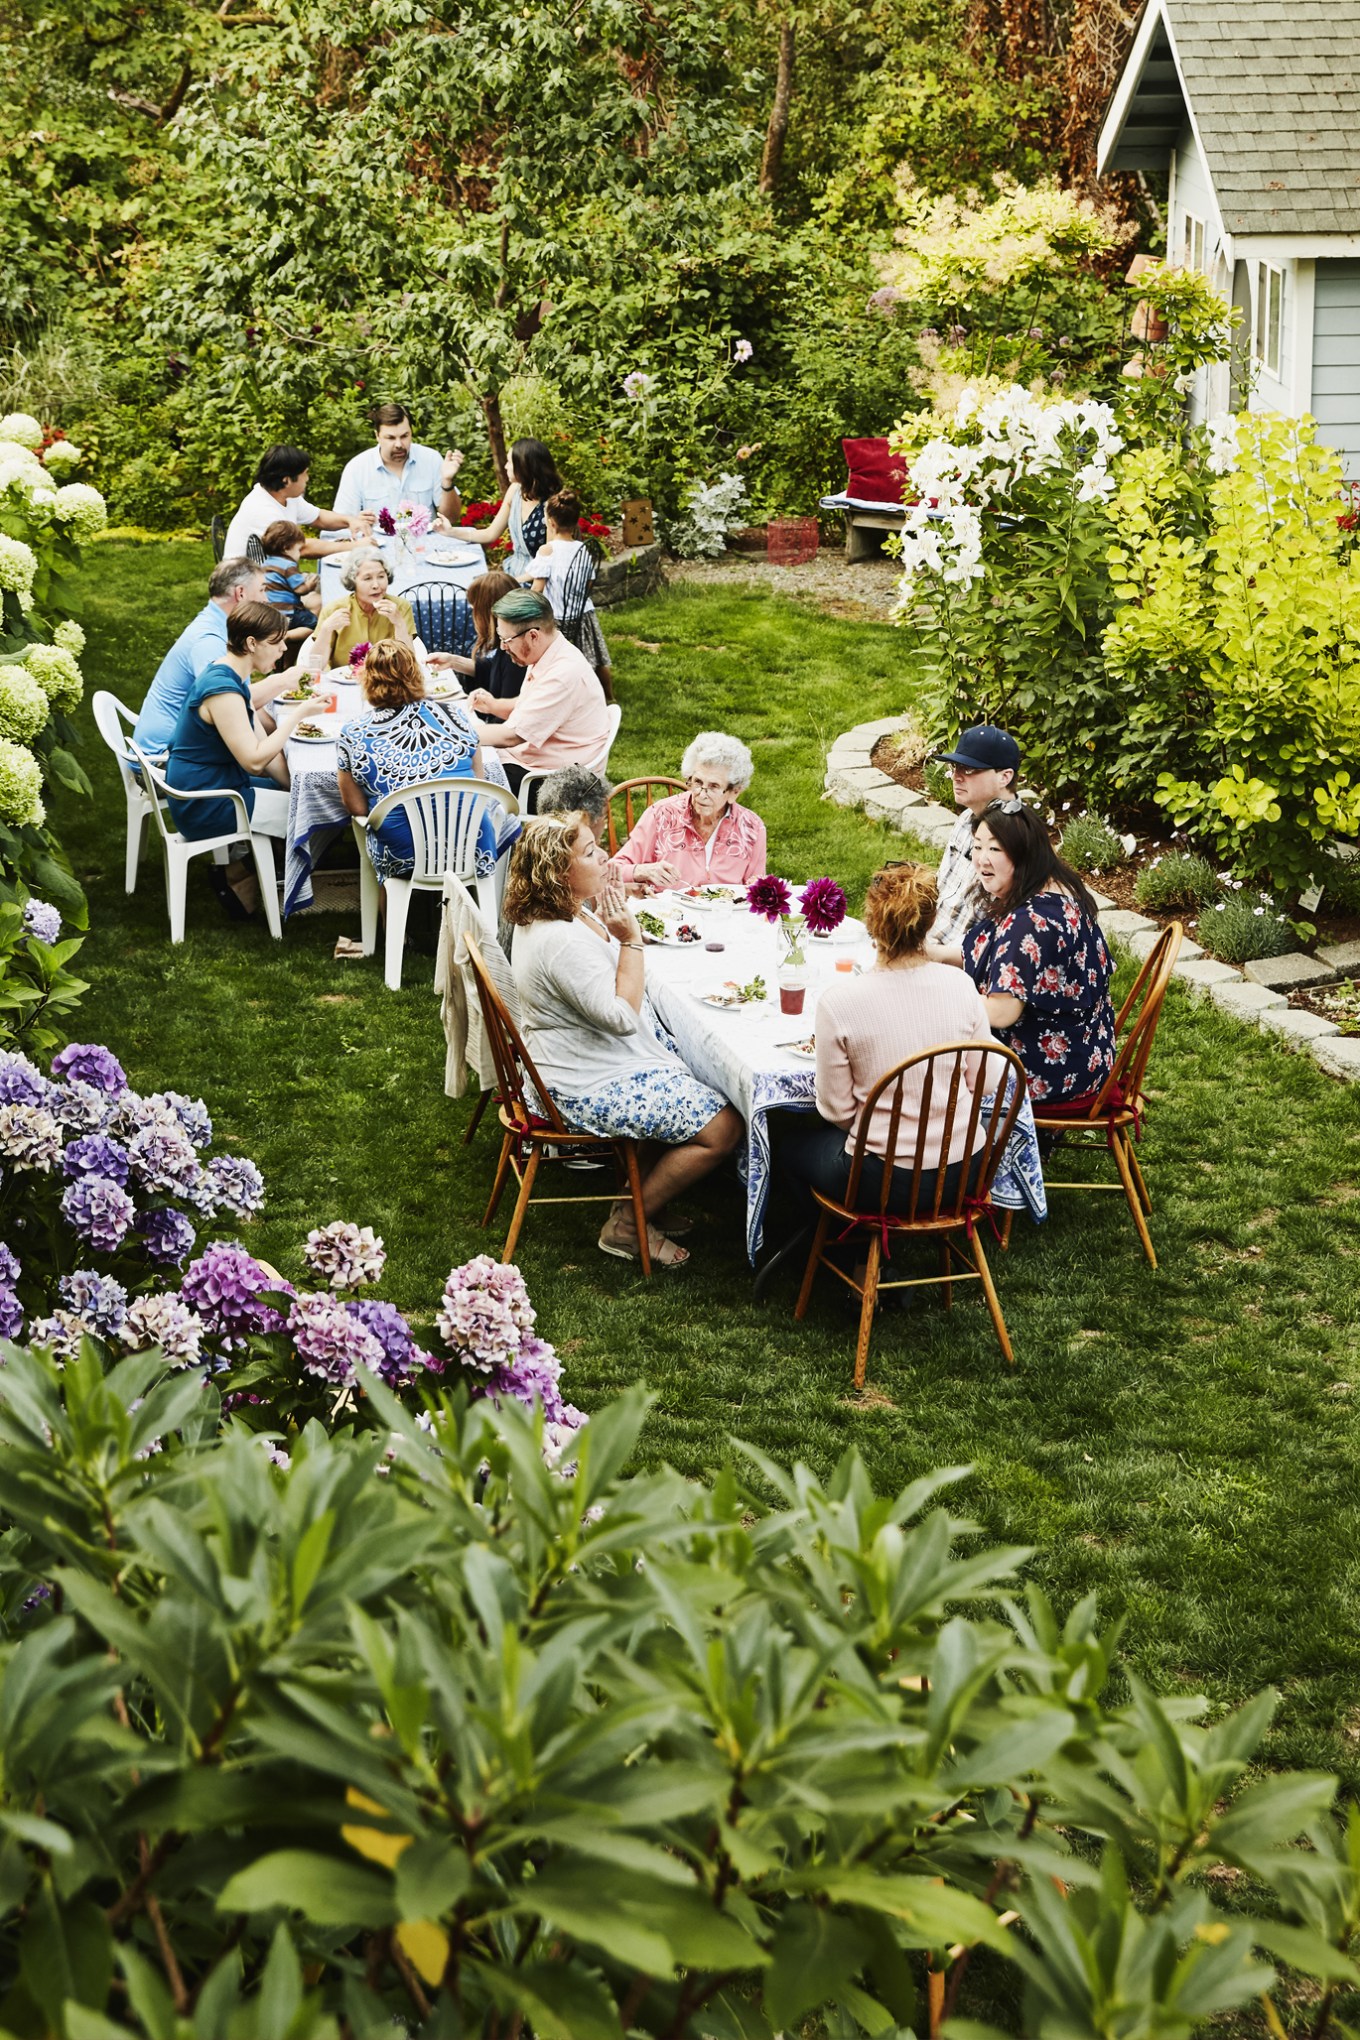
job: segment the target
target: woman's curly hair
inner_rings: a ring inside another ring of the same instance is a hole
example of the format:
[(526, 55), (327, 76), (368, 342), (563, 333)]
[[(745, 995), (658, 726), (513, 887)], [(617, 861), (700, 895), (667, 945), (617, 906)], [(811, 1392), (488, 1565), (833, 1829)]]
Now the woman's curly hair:
[(384, 640), (369, 645), (360, 676), (365, 697), (372, 707), (383, 709), (395, 708), (425, 698), (425, 682), (414, 652), (408, 645), (397, 641)]
[(576, 917), (576, 901), (567, 878), (577, 839), (583, 829), (594, 842), (594, 831), (587, 815), (579, 810), (552, 817), (530, 818), (512, 854), (502, 908), (504, 919), (515, 927), (546, 920), (569, 921)]
[(864, 916), (867, 931), (886, 960), (891, 961), (920, 950), (936, 915), (938, 902), (936, 873), (927, 866), (905, 863), (884, 867), (872, 878), (866, 893)]

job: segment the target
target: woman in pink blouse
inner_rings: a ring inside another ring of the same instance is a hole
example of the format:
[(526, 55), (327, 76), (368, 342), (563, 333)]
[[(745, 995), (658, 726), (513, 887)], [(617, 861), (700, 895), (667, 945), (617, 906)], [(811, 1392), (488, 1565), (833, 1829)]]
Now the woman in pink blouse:
[(642, 891), (713, 884), (745, 884), (766, 872), (766, 829), (761, 819), (738, 802), (754, 774), (750, 750), (741, 741), (720, 732), (701, 732), (690, 744), (681, 763), (687, 791), (652, 804), (640, 817), (628, 839), (610, 863), (619, 882)]

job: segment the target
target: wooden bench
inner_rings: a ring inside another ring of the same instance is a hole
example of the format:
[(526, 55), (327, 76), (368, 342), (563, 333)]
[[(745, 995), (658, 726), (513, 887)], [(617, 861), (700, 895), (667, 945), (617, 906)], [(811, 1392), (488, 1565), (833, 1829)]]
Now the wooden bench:
[(845, 554), (848, 563), (856, 563), (882, 553), (882, 539), (886, 534), (900, 532), (905, 521), (905, 510), (871, 509), (856, 508), (843, 510), (846, 537)]

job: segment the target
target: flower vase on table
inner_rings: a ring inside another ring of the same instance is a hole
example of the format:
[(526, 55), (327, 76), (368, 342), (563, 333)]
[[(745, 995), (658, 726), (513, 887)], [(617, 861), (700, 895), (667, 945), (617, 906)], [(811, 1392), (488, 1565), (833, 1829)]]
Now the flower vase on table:
[(781, 1013), (800, 1014), (803, 1009), (808, 979), (807, 959), (804, 945), (808, 924), (802, 915), (789, 914), (780, 917), (776, 924), (779, 937), (779, 956), (777, 968)]

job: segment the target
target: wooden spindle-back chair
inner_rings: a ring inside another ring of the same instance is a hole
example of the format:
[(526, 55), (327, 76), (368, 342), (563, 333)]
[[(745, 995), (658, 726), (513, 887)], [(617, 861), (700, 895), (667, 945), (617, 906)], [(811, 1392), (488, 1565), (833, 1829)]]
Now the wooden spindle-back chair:
[[(684, 790), (684, 781), (669, 777), (656, 775), (630, 779), (615, 786), (609, 798), (608, 813), (608, 844), (610, 856), (614, 855), (632, 834), (637, 817), (657, 800)], [(623, 828), (620, 834), (617, 822), (615, 803), (620, 801), (623, 807)]]
[[(639, 1256), (644, 1276), (651, 1277), (651, 1260), (636, 1143), (623, 1137), (613, 1138), (569, 1129), (537, 1071), (510, 1012), (497, 991), (473, 936), (464, 937), (495, 1067), (503, 1138), (492, 1192), (481, 1224), (486, 1227), (495, 1215), (511, 1173), (518, 1184), (518, 1196), (501, 1259), (504, 1264), (512, 1260), (530, 1203), (613, 1203), (619, 1192), (577, 1194), (565, 1197), (533, 1197), (534, 1186), (547, 1146), (558, 1150), (558, 1158), (575, 1158), (598, 1150), (612, 1154), (630, 1198), (640, 1246)], [(541, 1111), (535, 1109), (531, 1096), (541, 1101)]]
[(1060, 1144), (1095, 1152), (1106, 1148), (1113, 1155), (1120, 1182), (1045, 1182), (1048, 1190), (1123, 1191), (1149, 1264), (1155, 1269), (1158, 1262), (1146, 1221), (1153, 1207), (1134, 1147), (1147, 1112), (1144, 1078), (1164, 1000), (1184, 936), (1183, 924), (1176, 920), (1167, 925), (1153, 944), (1116, 1016), (1116, 1054), (1111, 1071), (1081, 1113), (1064, 1112), (1050, 1101), (1034, 1101), (1035, 1126)]
[[(987, 1065), (970, 1088), (965, 1079), (967, 1062), (985, 1053), (976, 1042), (955, 1042), (922, 1051), (902, 1061), (878, 1080), (861, 1110), (845, 1193), (840, 1201), (814, 1189), (819, 1216), (795, 1311), (798, 1320), (806, 1314), (818, 1268), (824, 1265), (862, 1299), (854, 1378), (856, 1389), (863, 1386), (878, 1291), (943, 1284), (945, 1307), (952, 1308), (954, 1282), (979, 1279), (1002, 1353), (1013, 1364), (1012, 1349), (976, 1224), (991, 1212), (990, 1189), (1025, 1094), (1024, 1069), (1014, 1052), (996, 1045), (986, 1048)], [(879, 1272), (892, 1235), (936, 1239), (940, 1272), (933, 1276), (882, 1281)], [(869, 1203), (860, 1195), (869, 1137), (877, 1110), (886, 1102), (889, 1113), (887, 1149), (878, 1196)], [(868, 1240), (864, 1282), (829, 1259), (826, 1238), (835, 1220), (843, 1227), (835, 1244), (863, 1230)], [(948, 1155), (961, 1125), (964, 1162), (951, 1191), (948, 1170), (934, 1159)], [(895, 1165), (910, 1172), (905, 1211), (889, 1211)], [(906, 1111), (905, 1080), (912, 1071), (921, 1072), (921, 1096), (914, 1114)], [(983, 1094), (995, 1087), (996, 1099), (989, 1118), (982, 1118)], [(930, 1129), (931, 1110), (943, 1096), (944, 1107), (938, 1130)], [(934, 1188), (925, 1194), (922, 1179), (934, 1170)], [(961, 1264), (963, 1273), (952, 1269), (951, 1256)]]

